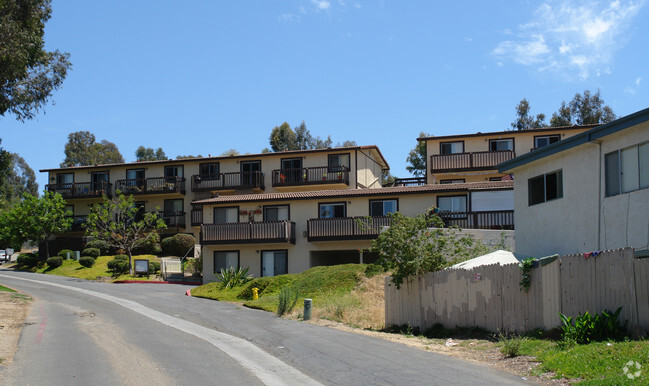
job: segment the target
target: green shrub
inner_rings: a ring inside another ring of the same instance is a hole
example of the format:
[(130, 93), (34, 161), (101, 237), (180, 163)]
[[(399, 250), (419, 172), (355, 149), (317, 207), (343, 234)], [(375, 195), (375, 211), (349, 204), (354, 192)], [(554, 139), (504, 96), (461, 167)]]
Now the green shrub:
[(269, 284), (273, 281), (274, 277), (262, 277), (260, 278), (256, 278), (246, 283), (244, 287), (238, 296), (243, 299), (248, 300), (252, 300), (253, 297), (252, 288), (258, 288), (258, 292), (260, 296), (264, 291)]
[(157, 255), (161, 255), (162, 249), (160, 243), (160, 235), (156, 232), (150, 232), (147, 237), (141, 240), (131, 252), (135, 255), (148, 254)]
[(88, 242), (87, 242), (85, 246), (85, 248), (96, 248), (100, 250), (100, 255), (104, 256), (109, 255), (113, 252), (113, 248), (111, 246), (107, 241), (101, 240), (92, 240)]
[(112, 271), (115, 276), (120, 274), (127, 273), (130, 271), (130, 266), (127, 255), (116, 255), (112, 260), (108, 261), (107, 265), (108, 269)]
[(522, 342), (528, 339), (523, 337), (512, 335), (508, 336), (500, 333), (498, 337), (501, 344), (500, 348), (500, 352), (504, 355), (511, 358), (520, 355), (520, 350)]
[(181, 257), (188, 253), (188, 252), (195, 244), (196, 240), (192, 235), (184, 234), (177, 234), (171, 237), (168, 237), (162, 240), (161, 245), (163, 255), (170, 256), (177, 256)]
[(83, 267), (90, 268), (94, 265), (96, 260), (91, 256), (83, 256), (79, 258), (79, 264), (83, 266)]
[(278, 304), (277, 315), (281, 316), (292, 311), (296, 304), (299, 296), (299, 291), (295, 290), (288, 286), (285, 286), (280, 289)]
[(242, 285), (251, 280), (252, 280), (252, 276), (248, 274), (249, 266), (244, 269), (240, 267), (238, 268), (230, 267), (226, 269), (221, 269), (221, 272), (215, 274), (216, 278), (220, 281), (223, 288), (233, 288), (237, 286)]
[(160, 263), (156, 261), (149, 261), (149, 272), (150, 274), (154, 274), (160, 271)]
[(90, 256), (95, 258), (99, 257), (101, 252), (100, 251), (98, 248), (86, 248), (80, 253), (84, 256)]
[(622, 309), (622, 305), (614, 312), (605, 309), (600, 315), (596, 313), (591, 315), (588, 311), (575, 317), (573, 322), (573, 318), (560, 313), (559, 314), (561, 321), (562, 337), (564, 341), (564, 345), (569, 345), (574, 343), (581, 344), (611, 339), (618, 340), (623, 339), (626, 334), (626, 322), (622, 325), (618, 319)]
[(384, 270), (382, 266), (378, 264), (368, 264), (364, 272), (365, 276), (369, 278), (373, 277), (384, 272)]
[(47, 265), (51, 268), (56, 268), (61, 266), (63, 262), (63, 261), (62, 257), (58, 256), (51, 256), (53, 257), (49, 257), (46, 261)]
[(18, 256), (16, 261), (18, 265), (19, 265), (27, 267), (35, 267), (40, 261), (39, 257), (37, 254), (31, 253), (23, 253)]
[(70, 258), (73, 258), (74, 256), (74, 254), (72, 250), (68, 249), (64, 249), (60, 251), (59, 251), (57, 255), (61, 257), (62, 259), (66, 259), (67, 257), (67, 253), (71, 254), (70, 255)]

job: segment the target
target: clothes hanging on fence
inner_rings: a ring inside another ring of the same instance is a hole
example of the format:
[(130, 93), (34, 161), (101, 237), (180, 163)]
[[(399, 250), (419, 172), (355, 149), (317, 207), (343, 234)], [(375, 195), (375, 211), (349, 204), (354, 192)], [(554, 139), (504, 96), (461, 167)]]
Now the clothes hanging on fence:
[(594, 257), (598, 256), (601, 252), (602, 251), (594, 251), (592, 252), (584, 253), (584, 259), (588, 259), (590, 257)]

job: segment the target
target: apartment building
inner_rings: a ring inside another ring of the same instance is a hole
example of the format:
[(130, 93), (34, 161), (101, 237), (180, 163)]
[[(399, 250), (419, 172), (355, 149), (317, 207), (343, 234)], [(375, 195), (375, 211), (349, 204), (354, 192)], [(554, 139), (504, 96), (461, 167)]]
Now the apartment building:
[(349, 147), (212, 157), (207, 157), (178, 160), (150, 161), (39, 170), (48, 173), (47, 191), (60, 193), (66, 201), (68, 210), (73, 219), (72, 231), (57, 236), (59, 249), (64, 246), (79, 250), (84, 232), (82, 225), (90, 211), (91, 204), (101, 202), (103, 195), (110, 197), (117, 191), (133, 196), (142, 211), (159, 213), (168, 226), (168, 233), (190, 233), (198, 238), (202, 221), (200, 210), (194, 210), (191, 202), (219, 195), (257, 194), (290, 191), (305, 191), (327, 189), (372, 189), (381, 188), (382, 173), (390, 168), (377, 146), (357, 146)]
[(439, 184), (473, 182), (494, 181), (500, 180), (508, 175), (497, 170), (497, 165), (501, 163), (543, 147), (566, 139), (596, 126), (597, 125), (583, 125), (585, 126), (551, 127), (520, 131), (506, 131), (457, 135), (421, 137), (418, 141), (426, 141), (426, 158), (427, 166), (424, 181), (429, 184)]

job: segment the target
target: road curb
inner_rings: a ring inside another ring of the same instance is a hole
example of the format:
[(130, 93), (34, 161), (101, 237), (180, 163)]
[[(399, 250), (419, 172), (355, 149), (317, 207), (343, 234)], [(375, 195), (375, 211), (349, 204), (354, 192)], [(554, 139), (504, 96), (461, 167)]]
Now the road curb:
[(199, 282), (184, 282), (162, 281), (150, 281), (128, 280), (118, 280), (111, 283), (122, 284), (141, 284), (139, 283), (148, 284), (170, 284), (191, 285), (195, 285), (199, 286), (203, 284)]

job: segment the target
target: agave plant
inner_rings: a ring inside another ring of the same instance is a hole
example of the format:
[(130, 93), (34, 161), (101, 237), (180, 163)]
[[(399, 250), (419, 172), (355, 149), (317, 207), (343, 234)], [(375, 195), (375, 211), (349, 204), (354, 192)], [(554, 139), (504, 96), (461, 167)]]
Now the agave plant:
[(221, 272), (216, 274), (217, 279), (219, 279), (221, 283), (224, 288), (230, 288), (242, 285), (249, 281), (253, 279), (252, 275), (248, 275), (249, 267), (244, 268), (238, 267), (239, 268), (230, 267), (226, 269), (222, 267)]

